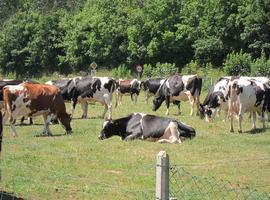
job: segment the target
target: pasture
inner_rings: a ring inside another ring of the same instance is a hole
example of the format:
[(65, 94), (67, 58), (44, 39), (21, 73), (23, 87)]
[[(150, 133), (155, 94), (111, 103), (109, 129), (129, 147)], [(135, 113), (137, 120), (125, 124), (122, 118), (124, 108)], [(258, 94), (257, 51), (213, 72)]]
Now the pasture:
[[(115, 137), (101, 141), (98, 138), (104, 119), (97, 118), (103, 113), (103, 106), (97, 103), (89, 105), (89, 119), (80, 119), (81, 113), (80, 104), (76, 107), (75, 117), (72, 121), (73, 135), (64, 135), (64, 131), (60, 125), (50, 125), (54, 137), (34, 137), (43, 131), (43, 119), (39, 117), (34, 119), (34, 125), (17, 126), (18, 138), (11, 137), (11, 130), (7, 124), (4, 128), (3, 150), (1, 154), (1, 177), (0, 190), (27, 199), (113, 199), (117, 200), (136, 199), (154, 199), (155, 187), (155, 169), (156, 155), (160, 150), (164, 150), (169, 154), (171, 163), (180, 166), (184, 166), (186, 170), (199, 176), (214, 177), (218, 180), (227, 180), (238, 185), (255, 189), (260, 192), (270, 193), (270, 130), (268, 122), (266, 131), (250, 132), (251, 124), (246, 114), (243, 126), (244, 133), (229, 133), (228, 122), (223, 122), (224, 117), (223, 113), (211, 123), (207, 123), (196, 116), (189, 116), (190, 108), (189, 103), (183, 102), (181, 108), (182, 114), (178, 117), (176, 107), (171, 106), (169, 117), (178, 119), (194, 127), (198, 135), (192, 140), (187, 140), (178, 145), (170, 144), (161, 144), (142, 141), (122, 142), (119, 137)], [(133, 112), (142, 112), (164, 116), (166, 111), (164, 103), (156, 113), (152, 112), (152, 103), (146, 105), (144, 99), (144, 91), (139, 96), (137, 105), (132, 105), (129, 97), (123, 97), (123, 104), (113, 111), (113, 118), (121, 117)], [(257, 120), (257, 127), (261, 127), (261, 123)], [(204, 92), (201, 97), (202, 102), (206, 93)], [(66, 104), (68, 112), (71, 104)], [(113, 107), (116, 102), (114, 95)]]

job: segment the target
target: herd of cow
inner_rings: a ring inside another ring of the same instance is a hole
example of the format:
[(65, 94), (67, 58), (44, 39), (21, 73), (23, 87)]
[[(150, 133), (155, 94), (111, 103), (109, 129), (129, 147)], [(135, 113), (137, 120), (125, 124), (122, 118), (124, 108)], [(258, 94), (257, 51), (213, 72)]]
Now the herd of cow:
[[(27, 117), (31, 118), (39, 115), (43, 115), (45, 124), (43, 134), (48, 135), (52, 135), (49, 126), (53, 119), (57, 119), (63, 126), (68, 134), (72, 132), (70, 123), (77, 103), (81, 103), (82, 113), (82, 118), (87, 118), (88, 108), (88, 102), (92, 101), (99, 102), (106, 107), (101, 118), (106, 118), (99, 139), (105, 139), (117, 134), (124, 140), (145, 139), (162, 143), (180, 143), (182, 138), (193, 138), (196, 134), (194, 129), (188, 125), (173, 119), (140, 113), (132, 113), (125, 117), (112, 120), (112, 102), (113, 94), (116, 93), (116, 107), (121, 105), (123, 95), (130, 95), (134, 105), (137, 101), (137, 98), (140, 93), (141, 89), (145, 91), (145, 98), (147, 105), (150, 96), (154, 96), (153, 105), (153, 110), (157, 111), (165, 100), (168, 115), (171, 101), (177, 105), (179, 114), (180, 114), (180, 101), (190, 101), (191, 109), (190, 115), (193, 115), (194, 107), (198, 108), (196, 114), (210, 122), (220, 110), (224, 110), (226, 114), (226, 119), (230, 119), (230, 131), (234, 132), (233, 123), (233, 115), (237, 117), (239, 126), (238, 131), (242, 133), (242, 122), (243, 114), (247, 112), (251, 114), (253, 120), (252, 129), (256, 129), (255, 120), (258, 113), (265, 129), (265, 112), (270, 112), (270, 82), (268, 78), (264, 77), (221, 77), (209, 91), (204, 101), (200, 105), (200, 97), (202, 85), (202, 79), (195, 75), (174, 75), (165, 79), (158, 78), (140, 81), (136, 79), (130, 80), (117, 80), (107, 77), (81, 77), (67, 78), (49, 81), (44, 84), (29, 80), (4, 80), (0, 81), (0, 100), (2, 103), (2, 112), (0, 112), (0, 120), (4, 123), (0, 123), (0, 141), (2, 141), (2, 132), (3, 126), (9, 118), (13, 135), (17, 136), (15, 125), (17, 119)], [(72, 111), (70, 115), (66, 111), (65, 101), (71, 101), (72, 107)]]

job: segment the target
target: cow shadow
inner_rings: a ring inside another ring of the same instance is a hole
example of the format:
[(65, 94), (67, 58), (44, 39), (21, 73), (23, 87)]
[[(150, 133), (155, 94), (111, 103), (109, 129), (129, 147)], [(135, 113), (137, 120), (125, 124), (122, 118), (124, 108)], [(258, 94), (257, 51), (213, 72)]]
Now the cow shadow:
[(40, 126), (44, 126), (44, 124), (38, 123), (30, 124), (24, 123), (20, 123), (22, 124), (16, 124), (16, 126), (33, 126), (31, 125)]
[(103, 117), (101, 116), (95, 116), (91, 117), (84, 118), (78, 117), (73, 117), (72, 120), (82, 120), (95, 119), (103, 119)]
[(37, 138), (42, 137), (40, 138), (45, 137), (43, 138), (47, 137), (49, 138), (52, 137), (61, 137), (70, 135), (72, 134), (68, 134), (64, 133), (65, 134), (58, 134), (48, 135), (50, 136), (42, 134), (34, 135), (34, 137), (39, 137)]
[(13, 193), (6, 192), (4, 191), (0, 191), (0, 199), (3, 200), (24, 200), (24, 199), (20, 197), (16, 197)]
[(263, 134), (268, 130), (270, 130), (270, 127), (268, 127), (264, 129), (262, 128), (256, 128), (255, 130), (251, 129), (252, 130), (245, 131), (242, 133), (251, 134)]

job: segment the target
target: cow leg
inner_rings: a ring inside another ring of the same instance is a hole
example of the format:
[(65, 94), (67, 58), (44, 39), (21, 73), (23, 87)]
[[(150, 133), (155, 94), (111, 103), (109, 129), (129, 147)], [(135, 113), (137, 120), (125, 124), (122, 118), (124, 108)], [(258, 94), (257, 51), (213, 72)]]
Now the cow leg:
[(16, 137), (17, 136), (15, 124), (16, 124), (16, 118), (14, 119), (15, 118), (11, 118), (11, 125), (12, 133), (13, 137)]
[(133, 103), (136, 104), (137, 104), (137, 100), (138, 96), (139, 95), (135, 94), (134, 95)]
[(73, 118), (73, 116), (75, 109), (78, 99), (77, 98), (73, 98), (71, 101), (72, 107), (71, 118)]
[(115, 108), (118, 106), (119, 102), (119, 93), (120, 92), (116, 91), (116, 99)]
[(189, 101), (191, 105), (191, 109), (190, 116), (193, 116), (194, 110), (195, 102), (194, 98), (190, 95), (188, 95)]
[(112, 99), (109, 95), (105, 94), (104, 97), (104, 102), (105, 100), (104, 107), (104, 111), (101, 117), (104, 118), (105, 118), (105, 116), (109, 109), (108, 119), (112, 119)]
[(29, 117), (29, 124), (32, 125), (33, 125), (33, 118), (31, 117)]
[[(4, 111), (2, 116), (3, 116), (2, 122), (3, 126), (7, 123), (6, 122), (10, 116), (10, 113), (8, 111)], [(0, 112), (1, 112), (1, 111), (0, 110)]]
[(88, 118), (87, 117), (88, 105), (87, 101), (83, 100), (82, 99), (81, 105), (82, 111), (83, 113), (81, 118), (84, 119)]
[(238, 133), (242, 133), (242, 124), (243, 116), (244, 115), (240, 114), (238, 116)]
[(53, 117), (53, 115), (51, 114), (43, 114), (44, 122), (44, 130), (42, 134), (44, 135), (51, 136), (52, 135), (50, 129), (49, 130), (49, 125)]
[(145, 91), (145, 94), (146, 104), (150, 103), (149, 102), (149, 96), (150, 98), (149, 93), (148, 91)]
[[(263, 127), (264, 130), (266, 128), (265, 121), (265, 115), (263, 111), (261, 114), (262, 121), (261, 119)], [(256, 113), (255, 114), (256, 116)]]
[(167, 111), (166, 110), (166, 115), (169, 115), (170, 99), (169, 95), (168, 97), (167, 95), (165, 100)]
[(25, 118), (24, 116), (23, 116), (20, 121), (21, 126), (24, 122)]
[(256, 112), (252, 112), (249, 114), (252, 114), (252, 130), (256, 130), (256, 122), (255, 124), (256, 120)]
[(228, 117), (230, 121), (230, 132), (234, 132), (233, 123), (233, 116), (231, 113)]
[(125, 138), (124, 141), (130, 141), (135, 139), (139, 137), (139, 134), (135, 133), (134, 133), (130, 135)]
[(181, 104), (180, 100), (177, 104), (178, 111), (178, 115), (181, 115)]
[(159, 143), (181, 143), (181, 141), (179, 137), (180, 134), (178, 130), (178, 126), (175, 122), (171, 122), (167, 128), (164, 133), (164, 136), (169, 136), (168, 139), (164, 139), (164, 138), (157, 141)]

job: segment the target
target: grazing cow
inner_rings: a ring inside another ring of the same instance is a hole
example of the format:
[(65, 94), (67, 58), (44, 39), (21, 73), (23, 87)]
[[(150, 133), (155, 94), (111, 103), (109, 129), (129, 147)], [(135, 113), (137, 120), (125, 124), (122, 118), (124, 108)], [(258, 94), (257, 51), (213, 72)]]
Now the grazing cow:
[[(227, 118), (228, 106), (228, 99), (225, 98), (226, 94), (226, 89), (229, 82), (240, 77), (239, 77), (225, 76), (227, 77), (222, 77), (218, 80), (216, 82), (213, 87), (210, 88), (206, 97), (202, 105), (201, 103), (199, 109), (200, 113), (200, 117), (203, 118), (205, 117), (206, 121), (211, 121), (219, 110), (224, 110), (226, 114), (225, 119)], [(251, 80), (255, 80), (266, 84), (269, 83), (269, 78), (263, 77), (241, 77), (241, 79)]]
[[(194, 106), (196, 105), (199, 110), (200, 99), (199, 101), (199, 99), (201, 91), (202, 84), (202, 80), (200, 77), (199, 79), (197, 75), (176, 75), (169, 77), (163, 84), (153, 102), (153, 111), (155, 111), (160, 107), (164, 100), (165, 100), (167, 109), (166, 116), (167, 114), (168, 116), (169, 112), (170, 101), (185, 101), (189, 100), (189, 101), (191, 105), (191, 110), (190, 115), (193, 115)], [(198, 110), (197, 113), (198, 115)]]
[(252, 112), (252, 130), (256, 130), (256, 123), (255, 125), (256, 117), (256, 113), (262, 116), (263, 120), (262, 119), (263, 127), (265, 129), (264, 111), (270, 111), (270, 89), (267, 85), (253, 79), (251, 80), (244, 78), (240, 77), (230, 81), (227, 87), (228, 107), (228, 116), (230, 120), (230, 131), (234, 133), (233, 122), (233, 117), (234, 113), (237, 116), (239, 128), (238, 126), (238, 132), (242, 133), (242, 124), (243, 114), (247, 112)]
[[(22, 83), (25, 82), (38, 84), (38, 82), (31, 80), (16, 80), (8, 79), (4, 79), (0, 81), (0, 102), (1, 106), (0, 106), (2, 109), (3, 105), (3, 88), (8, 85), (17, 85)], [(32, 125), (33, 123), (33, 122), (32, 118), (29, 118), (29, 124)], [(21, 120), (21, 124), (23, 123), (24, 119), (24, 117), (22, 117)]]
[(13, 136), (16, 136), (15, 121), (20, 116), (34, 116), (43, 115), (45, 123), (43, 134), (51, 135), (49, 124), (52, 117), (56, 115), (65, 128), (67, 133), (71, 133), (72, 130), (70, 124), (71, 119), (70, 115), (66, 113), (66, 108), (60, 91), (57, 87), (44, 84), (39, 84), (23, 83), (19, 85), (13, 85), (5, 86), (3, 90), (4, 96), (4, 107), (3, 122), (5, 123), (8, 118), (10, 117), (11, 126), (13, 134)]
[(148, 104), (149, 98), (152, 96), (156, 96), (158, 91), (159, 91), (162, 85), (165, 81), (167, 79), (158, 78), (154, 78), (156, 79), (148, 79), (142, 82), (142, 85), (145, 92), (146, 103)]
[(213, 87), (210, 88), (206, 97), (203, 103), (204, 104), (200, 104), (199, 111), (200, 117), (203, 118), (205, 117), (208, 122), (213, 118), (219, 109), (224, 110), (227, 114), (228, 108), (228, 103), (226, 97), (225, 99), (226, 93), (226, 89), (228, 84), (231, 79), (231, 77), (222, 77), (218, 80), (217, 80)]
[(83, 112), (82, 118), (87, 118), (88, 101), (96, 101), (100, 103), (105, 106), (104, 114), (102, 115), (103, 119), (108, 110), (109, 110), (108, 118), (111, 118), (112, 114), (112, 95), (115, 90), (115, 80), (111, 78), (105, 77), (92, 77), (89, 76), (85, 77), (77, 77), (69, 79), (64, 79), (53, 81), (49, 81), (45, 84), (54, 85), (60, 88), (62, 94), (64, 99), (72, 101), (72, 115), (73, 115), (77, 102), (80, 101)]
[(137, 103), (137, 98), (140, 92), (141, 81), (140, 81), (136, 79), (129, 80), (125, 80), (120, 79), (117, 83), (116, 96), (116, 103), (115, 107), (116, 107), (122, 104), (122, 96), (125, 95), (130, 95), (131, 97), (132, 102), (135, 104)]
[(116, 135), (120, 136), (122, 140), (128, 141), (129, 140), (140, 139), (147, 140), (156, 141), (160, 143), (181, 143), (181, 137), (191, 138), (195, 137), (196, 133), (193, 128), (183, 123), (173, 119), (166, 118), (140, 113), (133, 113), (125, 117), (113, 120), (105, 121), (103, 125), (103, 128), (99, 137), (99, 139), (106, 139), (112, 136)]
[[(148, 79), (144, 81), (142, 81), (142, 87), (145, 92), (146, 103), (148, 104), (149, 98), (152, 96), (157, 96), (158, 92), (160, 89), (162, 85), (165, 81), (167, 79), (156, 78), (154, 79)], [(173, 101), (173, 104), (177, 105), (178, 109), (178, 114), (180, 114), (180, 101)]]

